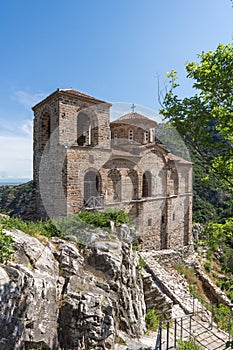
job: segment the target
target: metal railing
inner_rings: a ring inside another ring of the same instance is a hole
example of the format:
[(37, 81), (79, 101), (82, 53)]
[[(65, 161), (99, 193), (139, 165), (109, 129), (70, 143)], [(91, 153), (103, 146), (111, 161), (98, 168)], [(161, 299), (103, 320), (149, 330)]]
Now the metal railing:
[[(196, 316), (203, 317), (201, 316), (207, 317), (209, 316), (209, 325), (212, 329), (214, 324), (228, 334), (229, 341), (232, 341), (233, 335), (233, 319), (232, 315), (226, 312), (218, 307), (214, 304), (208, 302), (199, 296), (195, 296), (193, 300), (193, 312)], [(208, 312), (208, 316), (207, 315)]]
[[(223, 349), (232, 348), (233, 344), (233, 317), (217, 307), (217, 306), (210, 303), (199, 297), (193, 299), (193, 311), (191, 314), (178, 317), (160, 322), (158, 329), (155, 347), (155, 350), (159, 350), (176, 349), (179, 340), (195, 340), (195, 342), (205, 348), (207, 347), (203, 342), (203, 340), (198, 338), (199, 332), (206, 334), (205, 341), (213, 341), (214, 338), (220, 344), (214, 349)], [(221, 330), (224, 335), (224, 339), (216, 333)]]
[(104, 208), (104, 196), (100, 196), (94, 197), (96, 196), (91, 196), (91, 198), (90, 196), (86, 202), (85, 201), (84, 207), (87, 209), (100, 209)]
[[(227, 338), (226, 340), (219, 338), (217, 334), (211, 329), (205, 326), (200, 322), (196, 320), (194, 315), (191, 314), (161, 322), (160, 323), (158, 330), (155, 347), (155, 350), (161, 350), (176, 349), (179, 343), (179, 340), (188, 341), (192, 341), (206, 349), (206, 341), (209, 341), (211, 344), (216, 343), (216, 346), (211, 347), (211, 349), (219, 350), (222, 349), (226, 349)], [(203, 334), (206, 334), (203, 340), (202, 338)]]
[[(155, 350), (164, 350), (176, 348), (178, 343), (178, 340), (187, 340), (194, 339), (194, 337), (192, 333), (192, 319), (193, 315), (191, 313), (190, 315), (186, 315), (182, 317), (178, 317), (168, 320), (161, 322), (160, 323), (158, 330), (156, 341)], [(198, 344), (203, 345), (199, 341), (195, 339)]]

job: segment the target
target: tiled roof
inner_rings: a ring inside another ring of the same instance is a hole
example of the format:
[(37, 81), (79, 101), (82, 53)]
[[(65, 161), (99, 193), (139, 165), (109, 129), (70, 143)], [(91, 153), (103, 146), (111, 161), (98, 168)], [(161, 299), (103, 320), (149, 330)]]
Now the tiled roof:
[(125, 149), (114, 149), (113, 147), (112, 152), (112, 154), (118, 156), (125, 156), (134, 157), (139, 155), (136, 154), (135, 156), (135, 153), (128, 151), (123, 150)]
[(105, 102), (105, 101), (97, 99), (89, 95), (73, 89), (58, 89), (57, 91), (63, 92), (66, 93), (77, 96), (78, 97), (84, 98), (87, 99), (96, 101), (101, 102)]
[(76, 90), (72, 89), (58, 89), (52, 93), (43, 100), (36, 104), (32, 109), (46, 102), (50, 99), (58, 94), (60, 94), (72, 97), (72, 96), (75, 97), (92, 102), (97, 103), (106, 103), (105, 101), (98, 99), (95, 98), (91, 96)]
[(153, 120), (143, 115), (136, 112), (130, 112), (111, 122), (111, 124), (120, 124), (120, 123), (124, 124), (128, 124), (138, 126), (143, 128), (143, 126), (146, 127), (148, 127), (147, 126), (152, 128), (157, 126), (157, 123)]
[(177, 161), (183, 164), (190, 165), (194, 164), (192, 162), (185, 159), (181, 157), (175, 155), (171, 153), (169, 153), (167, 157), (168, 159), (176, 162)]

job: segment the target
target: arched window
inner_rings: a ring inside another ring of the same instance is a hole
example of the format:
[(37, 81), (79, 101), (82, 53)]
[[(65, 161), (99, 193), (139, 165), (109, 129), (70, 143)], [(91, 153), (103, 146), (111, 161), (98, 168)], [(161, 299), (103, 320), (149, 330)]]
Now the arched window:
[(151, 197), (152, 188), (151, 173), (148, 171), (146, 171), (143, 175), (142, 193), (142, 197)]
[(132, 187), (130, 189), (131, 192), (130, 197), (132, 198), (128, 198), (131, 200), (132, 199), (138, 199), (139, 195), (138, 188), (138, 182), (139, 184), (138, 178), (138, 174), (136, 170), (132, 169), (130, 170), (129, 170), (127, 174), (131, 181), (131, 186), (128, 187)]
[(178, 174), (177, 169), (174, 165), (171, 169), (170, 180), (169, 178), (168, 185), (168, 193), (172, 194), (177, 195), (179, 191), (179, 178)]
[(90, 124), (90, 119), (85, 113), (81, 112), (78, 114), (77, 121), (77, 142), (79, 146), (83, 146), (88, 144), (89, 138), (89, 132), (90, 132), (89, 128)]
[(134, 133), (132, 129), (129, 129), (128, 136), (128, 140), (132, 141), (134, 136)]
[(84, 203), (86, 203), (90, 198), (91, 197), (96, 197), (100, 196), (101, 188), (101, 179), (99, 173), (96, 172), (92, 170), (86, 173), (84, 177)]

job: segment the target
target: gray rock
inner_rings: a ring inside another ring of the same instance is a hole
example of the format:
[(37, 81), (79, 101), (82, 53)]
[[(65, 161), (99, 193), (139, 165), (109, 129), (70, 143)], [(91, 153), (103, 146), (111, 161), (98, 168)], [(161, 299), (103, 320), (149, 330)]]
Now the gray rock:
[(41, 241), (20, 231), (7, 232), (12, 235), (15, 250), (14, 261), (0, 266), (0, 350), (20, 350), (38, 348), (54, 350), (94, 349), (113, 349), (116, 336), (121, 329), (127, 331), (128, 337), (137, 338), (145, 332), (145, 307), (142, 278), (138, 268), (138, 260), (137, 253), (133, 251), (131, 245), (118, 239), (106, 240), (106, 233), (102, 234), (102, 239), (93, 241), (90, 247), (79, 249), (75, 243), (67, 242), (61, 239), (54, 238), (49, 241), (44, 237)]

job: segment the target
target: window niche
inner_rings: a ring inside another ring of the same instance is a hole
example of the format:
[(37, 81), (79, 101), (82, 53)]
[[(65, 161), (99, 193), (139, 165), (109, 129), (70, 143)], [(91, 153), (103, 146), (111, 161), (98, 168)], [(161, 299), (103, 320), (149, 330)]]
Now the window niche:
[(143, 174), (142, 189), (142, 197), (146, 198), (147, 197), (151, 197), (152, 195), (152, 184), (151, 173), (148, 171), (147, 171)]

